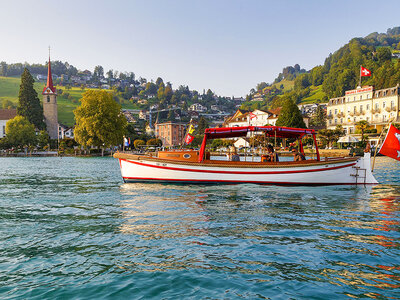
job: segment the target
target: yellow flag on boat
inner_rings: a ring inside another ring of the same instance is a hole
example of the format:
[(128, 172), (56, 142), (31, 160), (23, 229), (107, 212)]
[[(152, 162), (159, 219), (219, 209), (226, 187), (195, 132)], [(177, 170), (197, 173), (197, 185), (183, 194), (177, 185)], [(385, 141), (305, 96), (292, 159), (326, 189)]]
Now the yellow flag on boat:
[(192, 135), (195, 129), (193, 125), (191, 123), (188, 129), (188, 134)]

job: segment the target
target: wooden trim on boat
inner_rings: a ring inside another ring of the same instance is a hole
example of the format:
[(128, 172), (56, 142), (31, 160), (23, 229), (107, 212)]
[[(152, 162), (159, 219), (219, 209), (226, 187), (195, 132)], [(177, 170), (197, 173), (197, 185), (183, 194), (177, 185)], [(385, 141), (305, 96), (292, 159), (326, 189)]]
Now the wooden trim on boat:
[(325, 165), (351, 162), (355, 162), (358, 158), (354, 157), (344, 158), (336, 158), (319, 161), (315, 160), (298, 161), (272, 162), (263, 162), (227, 161), (209, 160), (205, 160), (201, 163), (197, 162), (183, 161), (178, 160), (162, 159), (148, 155), (140, 155), (124, 153), (118, 152), (114, 154), (114, 158), (122, 159), (126, 160), (143, 161), (164, 163), (181, 165), (196, 166), (221, 167), (238, 168), (279, 168), (302, 167), (312, 166), (319, 165)]

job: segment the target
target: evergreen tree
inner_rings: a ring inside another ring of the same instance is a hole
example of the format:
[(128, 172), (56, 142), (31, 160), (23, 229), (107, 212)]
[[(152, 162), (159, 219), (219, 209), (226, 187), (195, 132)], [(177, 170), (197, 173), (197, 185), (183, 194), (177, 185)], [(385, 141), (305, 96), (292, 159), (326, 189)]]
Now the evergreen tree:
[(38, 95), (33, 86), (34, 80), (27, 68), (25, 68), (21, 76), (21, 83), (19, 93), (19, 101), (17, 109), (17, 114), (24, 117), (37, 128), (41, 130), (45, 128), (44, 118), (43, 114), (43, 110), (39, 100)]
[(205, 129), (209, 127), (208, 121), (202, 116), (201, 116), (199, 120), (197, 130), (198, 134), (203, 134), (205, 130)]
[(326, 116), (325, 111), (321, 105), (319, 105), (311, 118), (310, 122), (312, 126), (319, 127), (324, 127), (326, 124)]
[(276, 123), (277, 126), (281, 126), (297, 128), (306, 128), (303, 118), (300, 111), (297, 106), (292, 100), (288, 99), (287, 99), (283, 105), (281, 112)]

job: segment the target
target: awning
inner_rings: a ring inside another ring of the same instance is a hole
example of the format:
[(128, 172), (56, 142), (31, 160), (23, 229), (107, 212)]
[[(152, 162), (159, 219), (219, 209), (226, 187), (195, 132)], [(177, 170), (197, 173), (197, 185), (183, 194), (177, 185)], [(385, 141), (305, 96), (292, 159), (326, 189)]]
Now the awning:
[(337, 142), (340, 143), (356, 143), (360, 141), (355, 137), (351, 136), (343, 136), (342, 138), (341, 136)]

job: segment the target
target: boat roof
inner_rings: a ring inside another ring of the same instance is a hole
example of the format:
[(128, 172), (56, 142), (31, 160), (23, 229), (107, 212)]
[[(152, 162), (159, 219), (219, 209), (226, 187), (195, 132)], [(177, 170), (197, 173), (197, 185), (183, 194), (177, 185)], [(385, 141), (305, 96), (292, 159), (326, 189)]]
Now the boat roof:
[(268, 136), (282, 138), (299, 138), (305, 135), (310, 134), (315, 134), (315, 130), (311, 129), (296, 128), (275, 126), (245, 126), (243, 127), (231, 127), (213, 128), (209, 128), (205, 129), (205, 135), (207, 139), (226, 138), (238, 137), (242, 137), (246, 136), (248, 132), (264, 132)]

